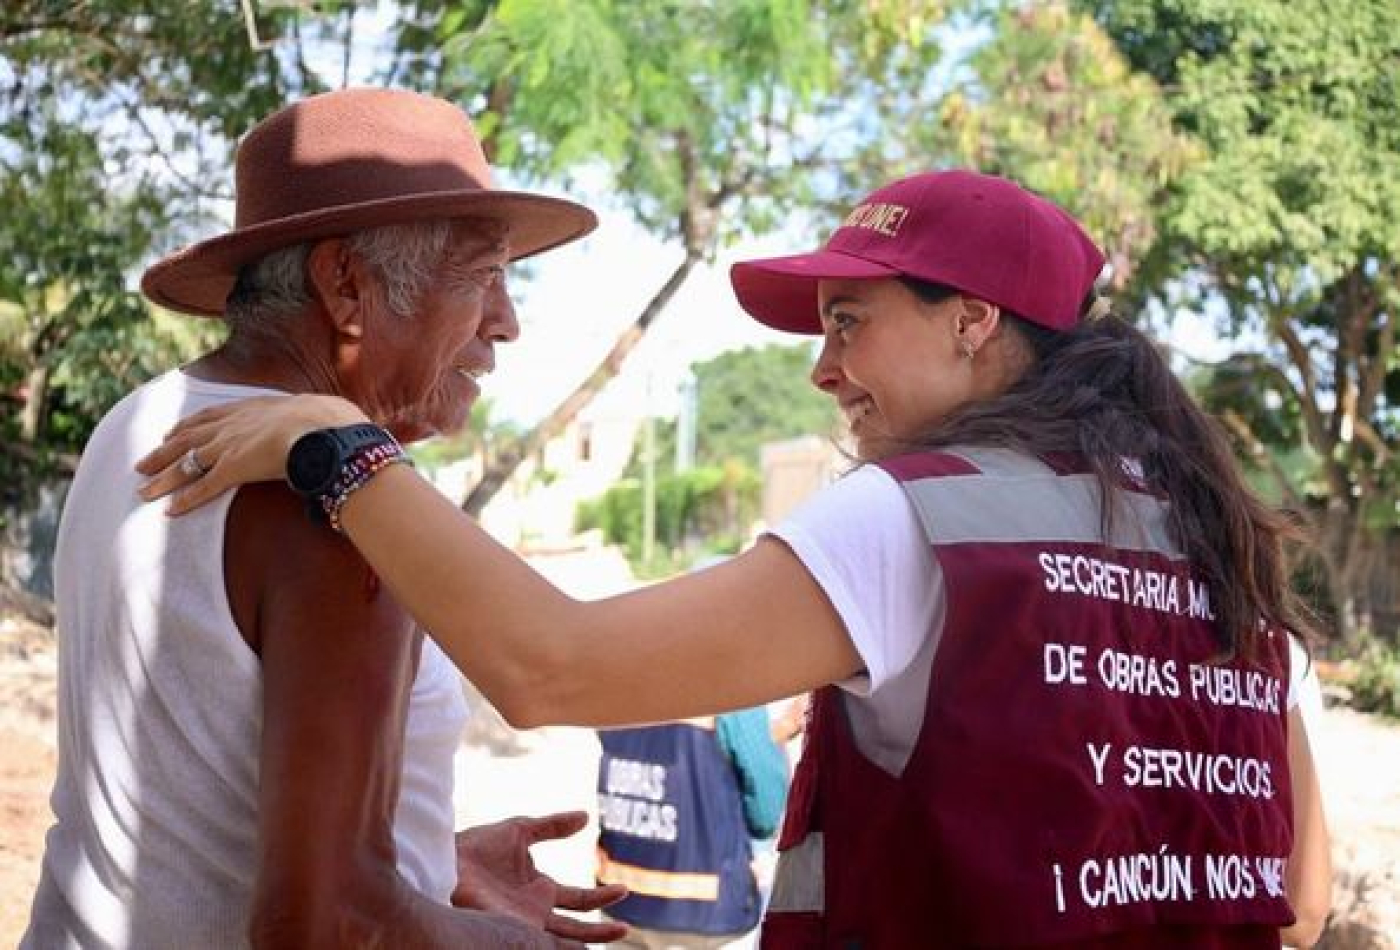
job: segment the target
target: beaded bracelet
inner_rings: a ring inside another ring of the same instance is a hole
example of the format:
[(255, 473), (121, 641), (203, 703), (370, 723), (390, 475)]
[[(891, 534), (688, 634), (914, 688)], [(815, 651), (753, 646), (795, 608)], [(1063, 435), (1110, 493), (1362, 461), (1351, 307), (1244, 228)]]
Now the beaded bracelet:
[(392, 464), (401, 463), (412, 466), (413, 462), (396, 441), (366, 446), (358, 450), (345, 461), (336, 480), (328, 491), (319, 499), (327, 521), (332, 529), (339, 533), (343, 533), (341, 518), (342, 509), (350, 495), (367, 483), (380, 471)]

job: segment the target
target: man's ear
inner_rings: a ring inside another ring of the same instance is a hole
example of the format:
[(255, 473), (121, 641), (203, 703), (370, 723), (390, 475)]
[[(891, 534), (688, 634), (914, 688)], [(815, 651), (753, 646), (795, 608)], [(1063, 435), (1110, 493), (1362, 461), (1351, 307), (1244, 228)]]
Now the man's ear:
[(337, 336), (348, 341), (361, 339), (363, 333), (363, 303), (366, 290), (366, 271), (358, 256), (352, 253), (344, 239), (332, 238), (315, 243), (308, 254), (306, 266), (309, 292)]

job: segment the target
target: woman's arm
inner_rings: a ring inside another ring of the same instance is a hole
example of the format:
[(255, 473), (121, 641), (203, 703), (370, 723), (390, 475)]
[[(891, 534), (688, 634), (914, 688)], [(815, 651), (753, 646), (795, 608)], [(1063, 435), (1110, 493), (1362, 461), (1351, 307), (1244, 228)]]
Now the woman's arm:
[(511, 723), (521, 727), (563, 723), (597, 726), (684, 718), (758, 705), (858, 673), (862, 665), (840, 618), (810, 574), (787, 546), (773, 539), (760, 540), (751, 550), (718, 566), (599, 601), (581, 602), (564, 594), (491, 537), (437, 491), (404, 466), (391, 466), (350, 497), (341, 515), (344, 529), (397, 595)]
[[(494, 540), (439, 492), (404, 466), (392, 465), (351, 496), (342, 512), (343, 528), (395, 594), (500, 711), (517, 727), (561, 723), (596, 726), (677, 719), (757, 705), (848, 677), (861, 669), (861, 662), (838, 614), (798, 558), (783, 543), (766, 538), (746, 553), (715, 567), (605, 600), (583, 603), (567, 596)], [(153, 478), (142, 495), (149, 499), (173, 492), (172, 515), (192, 509), (239, 483), (280, 478), (289, 446), (309, 429), (366, 421), (356, 406), (334, 397), (302, 396), (251, 400), (190, 416), (138, 468)], [(208, 473), (193, 480), (179, 471), (179, 459), (192, 448)]]
[(1283, 942), (1290, 947), (1311, 948), (1320, 937), (1331, 907), (1331, 891), (1332, 873), (1329, 836), (1315, 767), (1304, 719), (1296, 706), (1289, 714), (1289, 763), (1292, 788), (1294, 820), (1294, 848), (1289, 860), (1285, 882), (1288, 896), (1296, 916), (1295, 923), (1281, 932)]

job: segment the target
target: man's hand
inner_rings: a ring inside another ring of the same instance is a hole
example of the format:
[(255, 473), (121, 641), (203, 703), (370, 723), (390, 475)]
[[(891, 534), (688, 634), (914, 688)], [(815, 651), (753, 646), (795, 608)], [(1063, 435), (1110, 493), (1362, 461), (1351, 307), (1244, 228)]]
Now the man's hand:
[(458, 884), (451, 897), (453, 905), (507, 914), (565, 938), (591, 943), (610, 942), (623, 937), (627, 926), (616, 922), (588, 922), (555, 912), (556, 908), (586, 912), (608, 906), (626, 896), (626, 889), (617, 886), (575, 887), (560, 884), (536, 869), (529, 848), (537, 842), (570, 837), (588, 824), (585, 812), (565, 812), (534, 818), (518, 817), (456, 833)]

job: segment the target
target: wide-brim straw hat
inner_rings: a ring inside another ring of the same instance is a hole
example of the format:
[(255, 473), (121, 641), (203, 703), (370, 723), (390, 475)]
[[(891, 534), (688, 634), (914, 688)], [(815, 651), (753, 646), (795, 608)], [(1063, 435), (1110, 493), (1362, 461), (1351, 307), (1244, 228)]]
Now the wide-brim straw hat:
[(203, 316), (219, 316), (241, 268), (280, 248), (366, 229), (436, 218), (481, 217), (507, 224), (511, 259), (520, 259), (580, 238), (597, 227), (595, 213), (574, 202), (542, 194), (493, 189), (490, 169), (472, 124), (460, 108), (445, 100), (403, 90), (360, 88), (325, 93), (299, 101), (264, 119), (247, 133), (237, 149), (235, 224), (233, 230), (182, 249), (153, 264), (142, 277), (142, 290), (152, 301), (170, 309)]

